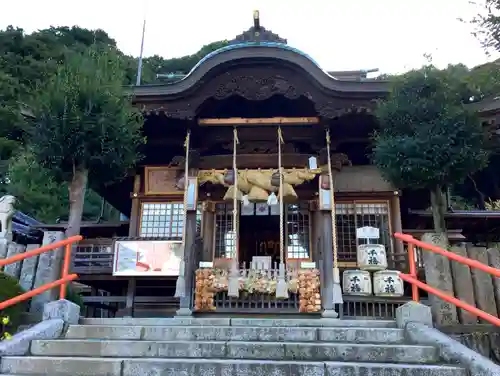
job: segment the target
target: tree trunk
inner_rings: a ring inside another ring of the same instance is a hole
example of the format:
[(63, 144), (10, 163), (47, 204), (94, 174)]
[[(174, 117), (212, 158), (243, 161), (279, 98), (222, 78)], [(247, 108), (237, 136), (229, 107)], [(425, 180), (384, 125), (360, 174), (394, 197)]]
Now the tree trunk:
[(437, 186), (430, 191), (431, 204), (431, 208), (433, 217), (434, 229), (436, 233), (442, 233), (446, 234), (445, 214), (447, 210), (446, 205), (446, 201), (444, 192), (442, 186)]
[(73, 178), (69, 185), (69, 201), (70, 205), (69, 212), (68, 226), (66, 230), (66, 237), (77, 235), (79, 236), (83, 212), (85, 194), (88, 178), (88, 169), (77, 167), (74, 172)]

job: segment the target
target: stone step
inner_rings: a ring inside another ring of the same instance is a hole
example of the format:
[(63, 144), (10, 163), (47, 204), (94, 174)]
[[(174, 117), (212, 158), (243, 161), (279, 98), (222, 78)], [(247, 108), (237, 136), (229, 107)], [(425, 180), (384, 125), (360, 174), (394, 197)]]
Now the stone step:
[(225, 326), (280, 327), (358, 327), (381, 328), (396, 328), (396, 324), (394, 320), (346, 320), (322, 318), (294, 319), (272, 318), (226, 318), (216, 317), (212, 318), (182, 317), (176, 317), (172, 318), (85, 318), (81, 320), (81, 324), (87, 325), (136, 326), (188, 326), (192, 325), (197, 326)]
[(0, 372), (22, 375), (73, 376), (130, 376), (153, 375), (175, 375), (258, 376), (266, 375), (281, 376), (447, 376), (467, 376), (466, 370), (454, 366), (371, 363), (327, 362), (268, 361), (256, 360), (198, 359), (136, 359), (88, 358), (39, 357), (2, 357)]
[(435, 363), (439, 360), (437, 349), (431, 346), (404, 345), (335, 343), (255, 342), (232, 341), (224, 342), (205, 341), (201, 342), (175, 341), (118, 341), (52, 340), (37, 340), (32, 343), (31, 354), (42, 356), (111, 357), (210, 358), (280, 360), (311, 361), (348, 361), (410, 363), (426, 364)]
[(154, 340), (173, 341), (178, 340), (187, 341), (198, 340), (227, 341), (231, 340), (242, 341), (284, 341), (307, 342), (321, 341), (336, 342), (381, 343), (401, 343), (404, 339), (404, 333), (402, 329), (385, 328), (325, 327), (321, 328), (305, 327), (259, 327), (225, 326), (125, 326), (73, 325), (68, 328), (66, 339), (101, 339), (132, 340)]

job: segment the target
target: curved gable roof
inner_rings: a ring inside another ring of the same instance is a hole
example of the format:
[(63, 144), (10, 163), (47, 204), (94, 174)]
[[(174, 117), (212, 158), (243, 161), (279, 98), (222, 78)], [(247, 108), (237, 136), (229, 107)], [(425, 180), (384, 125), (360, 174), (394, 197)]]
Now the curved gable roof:
[(165, 84), (140, 86), (134, 88), (134, 95), (138, 96), (179, 95), (192, 89), (211, 71), (244, 62), (280, 62), (297, 67), (312, 78), (320, 87), (335, 94), (365, 94), (373, 96), (384, 95), (388, 92), (388, 86), (386, 82), (378, 80), (342, 79), (337, 78), (322, 69), (317, 62), (304, 52), (288, 45), (286, 40), (266, 29), (260, 25), (259, 14), (257, 10), (254, 14), (254, 25), (231, 41), (229, 45), (208, 54), (195, 65), (188, 74), (178, 81)]
[(321, 86), (328, 91), (341, 94), (358, 93), (364, 93), (374, 95), (382, 95), (388, 92), (387, 82), (376, 80), (352, 80), (335, 78), (321, 68), (318, 63), (302, 51), (282, 43), (270, 42), (247, 42), (227, 46), (210, 53), (197, 63), (187, 75), (180, 80), (173, 83), (159, 85), (141, 86), (134, 88), (134, 94), (139, 96), (146, 95), (175, 95), (188, 91), (192, 88), (211, 71), (221, 67), (245, 62), (258, 61), (277, 61), (297, 67), (312, 78)]

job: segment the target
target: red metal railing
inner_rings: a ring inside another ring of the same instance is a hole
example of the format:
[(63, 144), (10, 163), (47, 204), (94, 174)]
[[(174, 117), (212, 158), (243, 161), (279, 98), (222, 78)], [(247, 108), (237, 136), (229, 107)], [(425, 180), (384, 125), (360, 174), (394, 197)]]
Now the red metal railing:
[(60, 285), (60, 299), (64, 299), (66, 296), (66, 287), (69, 282), (78, 278), (78, 274), (69, 274), (69, 267), (71, 255), (71, 248), (73, 244), (84, 239), (78, 235), (30, 251), (10, 257), (10, 258), (0, 260), (0, 267), (7, 265), (51, 251), (55, 250), (61, 247), (65, 246), (64, 257), (61, 276), (59, 280), (45, 284), (30, 291), (13, 298), (7, 300), (0, 303), (0, 311), (8, 307), (31, 298)]
[(419, 288), (428, 292), (458, 307), (467, 311), (472, 314), (493, 324), (500, 327), (500, 319), (488, 313), (447, 294), (418, 280), (417, 271), (415, 260), (415, 245), (423, 250), (432, 252), (444, 256), (451, 260), (459, 262), (470, 267), (475, 268), (494, 276), (500, 279), (500, 269), (494, 268), (469, 258), (458, 255), (436, 246), (421, 241), (416, 239), (410, 235), (395, 232), (394, 237), (409, 244), (408, 245), (409, 274), (400, 273), (400, 278), (412, 285), (412, 300), (419, 303)]

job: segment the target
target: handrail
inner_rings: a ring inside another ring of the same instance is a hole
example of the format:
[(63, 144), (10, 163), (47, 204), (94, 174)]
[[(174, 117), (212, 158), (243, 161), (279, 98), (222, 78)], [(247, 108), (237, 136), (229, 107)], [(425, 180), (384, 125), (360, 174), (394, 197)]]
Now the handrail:
[(64, 257), (62, 269), (61, 278), (57, 280), (38, 287), (32, 290), (15, 297), (7, 300), (0, 303), (0, 311), (8, 307), (31, 298), (60, 285), (60, 299), (65, 299), (66, 295), (66, 287), (69, 282), (78, 278), (78, 274), (69, 274), (69, 267), (71, 255), (71, 248), (73, 244), (83, 239), (83, 236), (77, 235), (54, 243), (43, 246), (33, 250), (4, 259), (0, 260), (0, 267), (4, 266), (51, 251), (55, 250), (61, 247), (65, 247)]
[(500, 277), (500, 269), (494, 268), (484, 264), (476, 260), (461, 256), (431, 244), (426, 243), (416, 239), (411, 235), (400, 233), (395, 233), (394, 237), (409, 244), (408, 245), (409, 274), (400, 272), (400, 278), (412, 285), (412, 298), (414, 302), (419, 302), (419, 288), (424, 290), (466, 311), (495, 325), (500, 327), (500, 319), (488, 313), (447, 294), (440, 290), (432, 287), (418, 280), (414, 251), (416, 246), (422, 249), (441, 255), (450, 259), (480, 270), (496, 277)]

